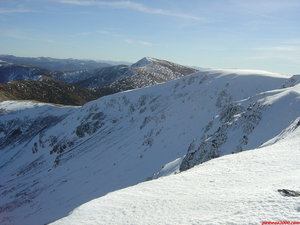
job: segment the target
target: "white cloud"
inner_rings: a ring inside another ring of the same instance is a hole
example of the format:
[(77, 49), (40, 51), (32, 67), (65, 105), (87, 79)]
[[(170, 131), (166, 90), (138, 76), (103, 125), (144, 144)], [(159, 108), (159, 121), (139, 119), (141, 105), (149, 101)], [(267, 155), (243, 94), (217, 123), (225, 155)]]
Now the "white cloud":
[[(257, 53), (253, 56), (248, 58), (250, 60), (262, 61), (269, 60), (283, 60), (287, 62), (300, 64), (300, 44), (296, 44), (298, 43), (296, 42), (292, 45), (290, 40), (286, 40), (281, 43), (286, 43), (286, 45), (268, 46), (264, 47), (260, 47), (252, 49)], [(297, 40), (298, 39), (293, 39), (293, 41)]]
[(124, 39), (123, 41), (127, 43), (128, 44), (135, 44), (139, 45), (146, 46), (150, 47), (154, 45), (153, 43), (146, 41), (136, 41), (129, 39)]
[(30, 36), (26, 35), (25, 33), (19, 30), (9, 29), (11, 30), (0, 30), (0, 36), (5, 37), (13, 38), (18, 39), (33, 41), (45, 42), (50, 43), (54, 43), (55, 41), (51, 39), (47, 38), (45, 38)]
[(105, 30), (97, 30), (96, 33), (105, 35), (109, 35), (113, 37), (124, 37), (124, 35), (109, 31)]
[(24, 13), (33, 12), (32, 10), (26, 9), (10, 9), (0, 8), (0, 16), (1, 14), (5, 14), (20, 13)]
[(138, 44), (146, 46), (153, 46), (154, 44), (150, 42), (144, 41), (137, 41)]
[(129, 37), (126, 35), (121, 34), (110, 31), (104, 30), (96, 30), (98, 31), (90, 32), (81, 32), (79, 33), (71, 35), (74, 36), (86, 36), (98, 34), (102, 35), (106, 35), (118, 39), (116, 40), (122, 41), (128, 44), (132, 44), (137, 45), (147, 46), (149, 47), (154, 46), (154, 43), (148, 41), (134, 40)]
[(289, 39), (283, 42), (286, 44), (289, 44), (293, 45), (297, 44), (295, 45), (300, 45), (300, 38), (292, 38), (294, 39)]
[(114, 1), (116, 2), (108, 1), (107, 1), (85, 0), (53, 0), (60, 3), (79, 5), (84, 6), (93, 6), (97, 5), (100, 6), (104, 6), (116, 8), (124, 8), (133, 10), (149, 14), (154, 14), (167, 16), (180, 18), (185, 19), (189, 19), (197, 21), (205, 21), (203, 18), (196, 16), (188, 14), (182, 13), (178, 13), (167, 10), (156, 8), (154, 8), (148, 7), (140, 3), (136, 3), (131, 1)]
[(91, 32), (81, 32), (76, 35), (78, 36), (87, 36), (91, 34)]
[(246, 10), (248, 10), (254, 12), (268, 13), (272, 13), (280, 11), (284, 11), (288, 9), (294, 9), (300, 7), (300, 1), (298, 0), (250, 0), (252, 1), (244, 0), (231, 0), (235, 5)]
[(292, 56), (285, 54), (267, 54), (265, 55), (260, 55), (249, 57), (248, 56), (247, 60), (261, 61), (270, 60), (283, 60), (287, 61), (291, 63), (294, 63), (299, 64), (300, 62), (300, 57), (298, 56)]
[(300, 51), (300, 46), (294, 45), (291, 45), (287, 46), (277, 46), (265, 47), (257, 48), (254, 50), (265, 51), (274, 51), (289, 52), (293, 52)]
[(111, 35), (115, 35), (113, 32), (104, 30), (97, 30), (96, 32), (100, 34)]

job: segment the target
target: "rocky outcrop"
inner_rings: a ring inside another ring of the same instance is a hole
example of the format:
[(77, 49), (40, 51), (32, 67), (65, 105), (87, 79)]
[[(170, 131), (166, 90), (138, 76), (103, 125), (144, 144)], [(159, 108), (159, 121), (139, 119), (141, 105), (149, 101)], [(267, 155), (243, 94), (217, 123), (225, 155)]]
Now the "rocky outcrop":
[[(258, 102), (249, 103), (246, 107), (238, 103), (232, 102), (232, 97), (225, 91), (221, 91), (216, 102), (216, 106), (220, 109), (219, 114), (212, 120), (208, 122), (203, 131), (203, 135), (197, 140), (193, 140), (189, 146), (186, 154), (180, 166), (180, 171), (184, 171), (209, 160), (220, 156), (221, 151), (223, 155), (227, 150), (221, 148), (229, 141), (232, 145), (227, 147), (231, 153), (242, 152), (248, 143), (248, 135), (252, 133), (255, 128), (259, 123), (261, 119), (262, 112), (265, 106), (262, 105)], [(228, 137), (233, 131), (236, 135), (233, 137)]]
[(28, 142), (34, 137), (37, 135), (42, 136), (43, 136), (43, 131), (53, 126), (59, 122), (65, 117), (63, 116), (59, 117), (53, 116), (48, 116), (46, 117), (38, 117), (34, 119), (29, 119), (23, 120), (19, 119), (15, 119), (3, 122), (0, 123), (0, 133), (2, 134), (0, 138), (0, 149), (5, 147), (11, 145), (13, 146), (21, 143)]
[(300, 197), (300, 192), (298, 191), (291, 190), (287, 189), (278, 189), (278, 191), (282, 196), (289, 197)]

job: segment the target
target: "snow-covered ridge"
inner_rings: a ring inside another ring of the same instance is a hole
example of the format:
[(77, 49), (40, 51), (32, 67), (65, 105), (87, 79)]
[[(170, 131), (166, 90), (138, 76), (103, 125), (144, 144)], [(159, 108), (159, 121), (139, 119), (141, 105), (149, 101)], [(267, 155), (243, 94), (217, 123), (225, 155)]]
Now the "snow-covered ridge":
[(273, 145), (256, 150), (228, 156), (212, 160), (183, 173), (144, 183), (111, 193), (107, 195), (84, 204), (72, 211), (70, 215), (50, 224), (55, 225), (65, 225), (69, 224), (78, 225), (104, 224), (109, 225), (140, 224), (148, 225), (154, 224), (261, 224), (265, 221), (275, 222), (280, 221), (299, 221), (300, 204), (299, 198), (282, 196), (277, 190), (283, 188), (299, 191), (300, 175), (300, 168), (299, 164), (300, 156), (300, 126), (287, 134), (286, 138)]
[(46, 103), (34, 103), (30, 101), (2, 101), (4, 102), (0, 102), (0, 109), (4, 111), (5, 109), (5, 112), (9, 112), (9, 113), (18, 111), (23, 110), (29, 108), (34, 108), (38, 106), (47, 105)]
[(220, 71), (220, 72), (228, 74), (233, 73), (241, 75), (247, 75), (254, 74), (252, 75), (258, 74), (266, 76), (277, 77), (281, 77), (288, 78), (292, 76), (287, 74), (276, 73), (268, 71), (261, 70), (245, 69), (219, 69), (214, 71)]
[[(192, 74), (167, 83), (104, 97), (78, 108), (70, 107), (62, 108), (51, 106), (37, 106), (12, 113), (4, 112), (0, 117), (0, 168), (0, 196), (1, 200), (0, 211), (3, 224), (45, 224), (65, 216), (76, 207), (88, 201), (102, 196), (112, 191), (127, 187), (147, 180), (177, 172), (183, 159), (192, 166), (215, 157), (256, 148), (278, 135), (299, 118), (300, 98), (299, 85), (283, 88), (282, 86), (289, 78), (283, 76), (272, 76), (261, 73), (245, 73), (211, 70)], [(204, 160), (196, 158), (205, 154)], [(186, 157), (191, 154), (197, 157)]]

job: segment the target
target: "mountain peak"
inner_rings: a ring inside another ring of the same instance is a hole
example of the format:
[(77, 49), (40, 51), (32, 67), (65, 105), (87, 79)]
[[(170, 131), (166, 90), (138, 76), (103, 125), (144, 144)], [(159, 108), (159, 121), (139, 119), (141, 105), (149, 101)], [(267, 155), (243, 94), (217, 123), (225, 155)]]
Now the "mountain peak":
[(145, 67), (145, 66), (153, 64), (153, 58), (149, 57), (145, 57), (135, 63), (130, 66), (132, 67)]

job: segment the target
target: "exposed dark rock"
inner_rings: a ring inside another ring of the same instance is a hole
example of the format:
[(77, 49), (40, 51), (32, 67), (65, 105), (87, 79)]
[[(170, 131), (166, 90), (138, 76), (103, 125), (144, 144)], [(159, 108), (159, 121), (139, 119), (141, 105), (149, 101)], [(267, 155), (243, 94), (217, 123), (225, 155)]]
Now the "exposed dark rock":
[(96, 132), (97, 130), (98, 129), (103, 126), (103, 123), (99, 122), (100, 121), (96, 121), (94, 122), (87, 122), (80, 125), (76, 128), (76, 135), (81, 138), (85, 136), (85, 134), (91, 135), (92, 134)]
[(71, 147), (74, 146), (74, 142), (73, 141), (63, 140), (61, 141), (57, 144), (53, 146), (52, 151), (51, 149), (50, 154), (57, 153), (63, 153), (66, 149)]
[(98, 112), (96, 113), (92, 113), (83, 118), (82, 123), (78, 126), (76, 128), (76, 132), (75, 130), (76, 135), (80, 138), (83, 138), (86, 134), (90, 135), (94, 133), (105, 124), (102, 122), (101, 121), (105, 119), (106, 115), (102, 112)]
[(300, 192), (298, 191), (291, 190), (287, 189), (280, 189), (276, 190), (283, 196), (288, 197), (300, 197)]
[[(6, 135), (2, 137), (0, 137), (0, 149), (5, 147), (13, 143), (15, 144), (18, 143), (22, 143), (26, 141), (28, 141), (32, 139), (36, 136), (42, 137), (43, 133), (43, 130), (50, 127), (54, 125), (63, 119), (65, 117), (60, 117), (49, 116), (47, 117), (41, 118), (43, 117), (38, 117), (34, 119), (29, 120), (24, 120), (16, 119), (1, 123), (0, 121), (0, 131), (4, 133)], [(37, 152), (38, 150), (38, 144), (35, 144), (33, 148), (33, 152)]]
[[(193, 167), (194, 166), (202, 163), (219, 156), (219, 150), (223, 144), (227, 142), (228, 137), (228, 133), (232, 130), (236, 130), (238, 129), (242, 131), (239, 139), (239, 143), (232, 147), (232, 153), (239, 152), (243, 151), (245, 147), (248, 143), (249, 139), (247, 135), (250, 134), (259, 123), (261, 119), (262, 110), (262, 106), (255, 102), (251, 104), (247, 107), (232, 102), (232, 97), (224, 91), (221, 91), (216, 101), (216, 106), (220, 108), (220, 112), (219, 121), (209, 121), (207, 125), (203, 128), (204, 133), (196, 142), (195, 139), (189, 147), (186, 155), (182, 161), (180, 167), (180, 171), (184, 171)], [(212, 129), (213, 123), (218, 123), (221, 125), (213, 131)]]

